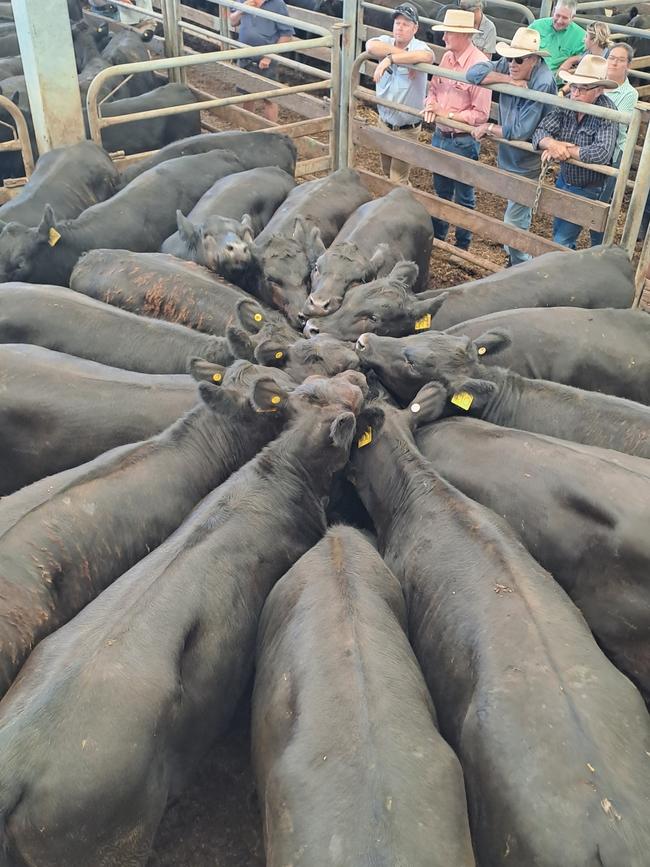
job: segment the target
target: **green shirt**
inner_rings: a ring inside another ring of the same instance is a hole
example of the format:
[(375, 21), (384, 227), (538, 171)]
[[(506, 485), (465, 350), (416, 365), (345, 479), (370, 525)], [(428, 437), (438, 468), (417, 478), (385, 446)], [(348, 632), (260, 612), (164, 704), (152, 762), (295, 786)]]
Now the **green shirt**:
[(541, 48), (549, 52), (550, 56), (545, 59), (550, 68), (555, 72), (564, 61), (572, 56), (581, 54), (585, 51), (584, 42), (586, 31), (573, 20), (565, 30), (556, 31), (553, 26), (553, 18), (543, 18), (530, 23), (528, 27), (539, 32)]
[[(617, 109), (623, 112), (631, 112), (635, 107), (639, 97), (638, 91), (632, 86), (627, 78), (624, 83), (615, 89), (605, 91), (606, 94), (614, 103)], [(618, 159), (620, 156), (624, 147), (628, 129), (627, 125), (620, 123), (619, 130), (614, 155), (614, 159)]]

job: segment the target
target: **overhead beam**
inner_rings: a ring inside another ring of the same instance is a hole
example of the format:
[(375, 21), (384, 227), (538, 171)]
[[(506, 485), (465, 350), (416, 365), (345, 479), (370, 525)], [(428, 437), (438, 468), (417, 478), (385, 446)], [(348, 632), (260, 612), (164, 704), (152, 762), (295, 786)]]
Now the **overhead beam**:
[(85, 135), (76, 67), (66, 0), (13, 0), (12, 5), (37, 145), (41, 154), (53, 148), (73, 144), (85, 139)]

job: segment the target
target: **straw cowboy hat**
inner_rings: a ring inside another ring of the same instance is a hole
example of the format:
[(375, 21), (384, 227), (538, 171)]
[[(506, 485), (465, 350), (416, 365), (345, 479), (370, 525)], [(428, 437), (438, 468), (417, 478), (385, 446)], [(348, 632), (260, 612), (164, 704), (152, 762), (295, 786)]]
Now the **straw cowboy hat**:
[(597, 87), (602, 87), (606, 89), (612, 89), (618, 87), (617, 83), (612, 80), (607, 79), (607, 60), (603, 57), (591, 55), (585, 55), (581, 60), (573, 73), (559, 69), (558, 74), (565, 82), (589, 89)]
[(518, 58), (531, 55), (537, 55), (541, 57), (546, 57), (550, 56), (550, 52), (540, 48), (540, 34), (535, 30), (525, 27), (520, 27), (514, 34), (511, 44), (500, 42), (496, 43), (496, 50), (499, 55), (506, 58)]
[(453, 32), (458, 33), (473, 34), (479, 32), (474, 26), (474, 16), (472, 12), (458, 9), (447, 9), (444, 19), (442, 24), (434, 25), (431, 29), (434, 31)]

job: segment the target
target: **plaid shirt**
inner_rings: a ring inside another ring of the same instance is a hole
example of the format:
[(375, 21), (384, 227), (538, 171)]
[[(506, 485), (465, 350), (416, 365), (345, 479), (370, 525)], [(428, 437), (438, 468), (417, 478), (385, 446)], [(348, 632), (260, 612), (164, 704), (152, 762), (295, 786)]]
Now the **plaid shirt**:
[[(611, 164), (618, 133), (618, 123), (591, 115), (584, 115), (579, 123), (577, 112), (556, 107), (544, 117), (533, 135), (532, 144), (537, 149), (541, 140), (548, 136), (559, 141), (571, 143), (579, 146), (579, 157), (582, 162), (606, 165)], [(605, 184), (606, 176), (563, 161), (561, 167), (561, 176), (566, 183), (579, 187), (597, 187)], [(615, 109), (614, 103), (602, 93), (594, 104), (606, 108)]]

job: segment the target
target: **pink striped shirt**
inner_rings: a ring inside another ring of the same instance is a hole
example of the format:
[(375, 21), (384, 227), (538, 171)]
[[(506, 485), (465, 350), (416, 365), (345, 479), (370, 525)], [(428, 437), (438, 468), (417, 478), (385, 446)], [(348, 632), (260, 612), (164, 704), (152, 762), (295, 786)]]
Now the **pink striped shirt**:
[[(430, 81), (425, 107), (429, 107), (431, 101), (436, 102), (444, 112), (454, 112), (454, 119), (475, 126), (487, 122), (489, 115), (491, 99), (491, 92), (484, 88), (466, 83), (433, 76)], [(438, 65), (442, 68), (464, 73), (472, 66), (487, 59), (484, 53), (470, 42), (466, 50), (456, 59), (452, 51), (446, 51)], [(436, 126), (443, 131), (456, 131), (437, 122)]]

